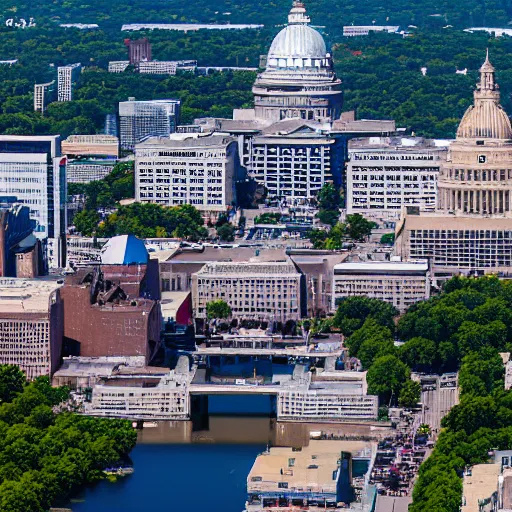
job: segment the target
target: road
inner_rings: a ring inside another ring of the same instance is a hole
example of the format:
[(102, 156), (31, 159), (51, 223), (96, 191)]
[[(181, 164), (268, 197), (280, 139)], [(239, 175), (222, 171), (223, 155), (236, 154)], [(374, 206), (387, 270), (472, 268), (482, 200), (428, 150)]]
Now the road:
[(451, 408), (458, 403), (458, 387), (440, 387), (440, 379), (438, 379), (434, 389), (427, 389), (423, 388), (422, 397), (423, 410), (422, 417), (422, 423), (426, 423), (434, 430), (439, 430), (442, 418), (448, 413)]

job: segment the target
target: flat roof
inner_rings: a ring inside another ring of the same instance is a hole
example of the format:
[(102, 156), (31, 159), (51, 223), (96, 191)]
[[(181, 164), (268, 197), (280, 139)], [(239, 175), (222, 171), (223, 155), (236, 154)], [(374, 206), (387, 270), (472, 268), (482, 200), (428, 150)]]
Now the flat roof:
[(54, 291), (62, 286), (64, 282), (58, 283), (57, 280), (43, 279), (0, 278), (0, 314), (5, 313), (48, 313), (49, 309), (49, 300), (50, 296)]
[(463, 483), (463, 495), (466, 505), (461, 506), (461, 512), (479, 512), (480, 508), (478, 502), (482, 499), (488, 498), (497, 490), (498, 482), (498, 477), (501, 472), (501, 464), (479, 464), (472, 467), (471, 472), (471, 476), (464, 476)]
[(172, 318), (176, 319), (176, 316), (179, 309), (188, 297), (190, 297), (191, 293), (190, 291), (168, 291), (164, 292), (161, 292), (161, 296), (160, 305), (163, 319)]
[(403, 218), (407, 230), (415, 229), (422, 230), (468, 230), (473, 231), (482, 230), (501, 230), (512, 231), (512, 218), (501, 216), (490, 216), (483, 217), (476, 215), (452, 215), (440, 212), (421, 212), (421, 215), (408, 214)]
[[(356, 441), (311, 440), (309, 445), (296, 451), (290, 447), (273, 447), (267, 452), (260, 454), (255, 461), (247, 479), (247, 491), (280, 492), (302, 489), (312, 492), (325, 492), (336, 493), (336, 475), (341, 452), (359, 453), (366, 450), (370, 458), (371, 444), (366, 442)], [(279, 483), (287, 483), (287, 488), (279, 487)]]
[(352, 274), (385, 273), (389, 274), (398, 273), (424, 273), (428, 271), (428, 263), (425, 259), (421, 261), (413, 262), (394, 262), (390, 261), (380, 262), (345, 262), (334, 265), (334, 273), (338, 275), (341, 274)]

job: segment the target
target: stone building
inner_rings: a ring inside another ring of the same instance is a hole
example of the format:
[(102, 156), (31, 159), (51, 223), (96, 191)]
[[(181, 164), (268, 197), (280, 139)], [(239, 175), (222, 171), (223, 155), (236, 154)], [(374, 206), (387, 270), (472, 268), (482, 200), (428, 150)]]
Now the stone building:
[(333, 310), (335, 310), (338, 301), (351, 296), (365, 296), (381, 300), (392, 304), (398, 311), (402, 313), (415, 303), (430, 298), (430, 282), (428, 261), (402, 262), (390, 262), (344, 262), (334, 266), (333, 285)]
[(256, 118), (275, 122), (283, 119), (294, 118), (322, 121), (338, 118), (341, 112), (342, 99), (341, 82), (334, 73), (332, 58), (320, 33), (309, 26), (310, 20), (303, 3), (295, 1), (288, 17), (288, 25), (280, 31), (274, 39), (268, 53), (265, 70), (258, 76), (253, 88)]
[(474, 93), (474, 104), (468, 108), (458, 128), (456, 140), (450, 147), (446, 164), (442, 166), (438, 180), (438, 207), (436, 213), (420, 214), (416, 208), (407, 208), (396, 230), (395, 252), (404, 260), (415, 258), (430, 259), (436, 273), (479, 272), (500, 272), (506, 275), (512, 271), (512, 130), (509, 118), (501, 106), (499, 88), (495, 80), (495, 70), (487, 57), (480, 71), (480, 80)]
[(386, 140), (381, 144), (372, 144), (369, 139), (351, 141), (349, 145), (349, 158), (346, 168), (346, 186), (347, 214), (358, 213), (384, 219), (398, 219), (404, 206), (418, 206), (421, 211), (434, 211), (437, 203), (437, 180), (440, 168), (446, 157), (446, 148), (434, 146), (426, 141), (413, 141), (418, 143), (413, 146), (402, 145), (402, 140)]
[(150, 138), (135, 147), (135, 194), (137, 201), (161, 204), (167, 206), (190, 204), (204, 212), (224, 212), (236, 200), (235, 183), (240, 174), (240, 170), (237, 141), (233, 138), (224, 136), (196, 137), (191, 136), (182, 140), (173, 140), (166, 138)]
[(60, 284), (55, 280), (35, 280), (0, 278), (0, 364), (9, 364), (19, 366), (29, 380), (45, 375), (51, 375), (58, 367), (60, 361), (63, 336), (63, 305), (60, 294)]
[(305, 313), (305, 298), (303, 276), (292, 263), (288, 261), (244, 262), (235, 263), (229, 262), (208, 263), (198, 272), (192, 275), (192, 291), (194, 315), (196, 319), (206, 320), (206, 306), (209, 302), (220, 299), (228, 303), (232, 310), (232, 317), (241, 320), (275, 321), (284, 322), (291, 320), (299, 320)]

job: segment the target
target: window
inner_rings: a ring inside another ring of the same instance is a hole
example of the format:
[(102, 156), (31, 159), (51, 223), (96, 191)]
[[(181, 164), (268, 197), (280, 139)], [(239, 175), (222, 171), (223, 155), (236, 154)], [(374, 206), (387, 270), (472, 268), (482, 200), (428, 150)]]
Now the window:
[(278, 482), (278, 488), (284, 489), (288, 489), (288, 482)]
[(295, 458), (289, 458), (288, 461), (288, 467), (293, 467), (295, 464)]

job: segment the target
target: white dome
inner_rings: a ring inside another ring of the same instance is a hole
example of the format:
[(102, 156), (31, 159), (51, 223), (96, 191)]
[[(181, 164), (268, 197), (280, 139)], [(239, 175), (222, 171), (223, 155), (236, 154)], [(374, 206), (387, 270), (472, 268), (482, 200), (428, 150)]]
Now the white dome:
[(325, 59), (327, 52), (325, 42), (321, 34), (307, 25), (299, 24), (289, 25), (280, 31), (274, 39), (270, 48), (268, 55), (268, 62), (272, 59), (285, 59), (289, 58), (312, 59)]

